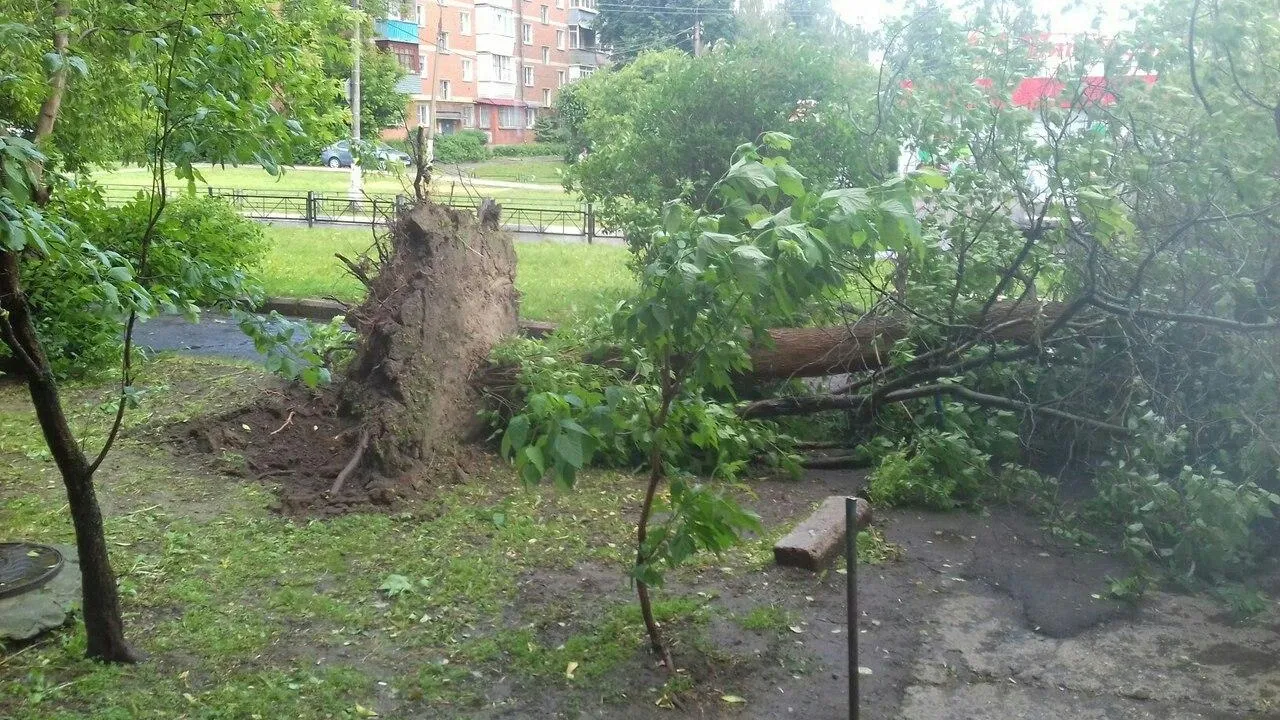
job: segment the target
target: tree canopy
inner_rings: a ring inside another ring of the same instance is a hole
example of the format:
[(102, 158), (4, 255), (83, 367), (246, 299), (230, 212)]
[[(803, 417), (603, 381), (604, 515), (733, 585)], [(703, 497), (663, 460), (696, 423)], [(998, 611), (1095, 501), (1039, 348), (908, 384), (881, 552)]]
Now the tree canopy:
[(568, 169), (567, 184), (593, 202), (605, 222), (619, 226), (628, 222), (632, 212), (644, 213), (666, 200), (682, 196), (700, 204), (728, 167), (729, 159), (738, 144), (771, 129), (782, 129), (796, 138), (789, 157), (798, 170), (818, 183), (852, 184), (882, 178), (889, 170), (882, 158), (893, 154), (884, 137), (872, 138), (866, 119), (874, 112), (876, 76), (868, 65), (819, 39), (789, 29), (746, 37), (696, 58), (677, 51), (646, 53), (627, 66), (598, 73), (563, 90), (556, 104), (572, 152), (588, 151)]
[(734, 3), (729, 0), (656, 0), (642, 4), (608, 1), (599, 3), (598, 41), (609, 48), (612, 60), (619, 63), (628, 62), (644, 51), (674, 48), (690, 53), (695, 52), (694, 25), (700, 26), (701, 41), (703, 48), (708, 48), (718, 40), (735, 38), (737, 26), (734, 15)]

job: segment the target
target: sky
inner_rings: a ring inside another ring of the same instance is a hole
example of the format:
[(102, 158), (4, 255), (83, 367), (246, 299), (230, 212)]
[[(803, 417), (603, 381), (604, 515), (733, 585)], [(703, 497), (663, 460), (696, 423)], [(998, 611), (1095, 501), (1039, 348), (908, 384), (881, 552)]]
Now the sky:
[[(1057, 33), (1078, 33), (1090, 30), (1099, 6), (1103, 7), (1101, 31), (1108, 34), (1124, 30), (1125, 5), (1104, 0), (1084, 4), (1080, 7), (1064, 8), (1064, 0), (1035, 0), (1034, 5), (1050, 18), (1050, 31)], [(832, 6), (841, 17), (848, 22), (874, 30), (885, 20), (901, 10), (903, 3), (899, 0), (832, 0)], [(944, 0), (945, 4), (952, 6), (958, 13), (963, 11), (967, 3), (963, 0)]]

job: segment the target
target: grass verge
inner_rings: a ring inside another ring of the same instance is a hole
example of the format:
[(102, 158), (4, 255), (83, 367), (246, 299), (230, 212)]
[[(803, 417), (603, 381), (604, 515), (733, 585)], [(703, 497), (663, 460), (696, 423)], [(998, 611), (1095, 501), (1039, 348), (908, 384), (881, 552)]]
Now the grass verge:
[[(615, 302), (633, 288), (633, 280), (626, 266), (628, 254), (624, 248), (614, 246), (520, 242), (516, 244), (518, 259), (516, 287), (522, 292), (521, 315), (525, 319), (564, 322), (579, 314), (598, 310)], [(346, 301), (357, 301), (363, 296), (363, 287), (343, 269), (333, 255), (338, 252), (352, 259), (371, 245), (371, 235), (367, 229), (339, 229), (276, 225), (267, 228), (272, 247), (262, 265), (259, 277), (269, 295), (291, 297), (334, 297)]]
[[(576, 200), (560, 188), (554, 164), (540, 158), (517, 158), (465, 166), (467, 175), (476, 179), (493, 179), (549, 185), (544, 189), (473, 186), (443, 176), (433, 184), (433, 191), (441, 198), (454, 197), (459, 200), (475, 193), (494, 198), (511, 205), (536, 207), (572, 203)], [(267, 193), (305, 193), (309, 191), (326, 194), (346, 194), (350, 183), (349, 170), (337, 171), (321, 168), (297, 167), (285, 168), (281, 176), (273, 177), (256, 165), (225, 167), (198, 165), (197, 169), (204, 179), (195, 183), (202, 192), (205, 187), (237, 189)], [(396, 171), (378, 172), (363, 173), (363, 191), (372, 194), (411, 194), (412, 176), (400, 176)], [(123, 166), (115, 169), (95, 171), (91, 176), (102, 184), (137, 186), (150, 184), (150, 170), (134, 166)], [(171, 180), (172, 187), (182, 187), (185, 181)], [(446, 174), (453, 174), (447, 167)]]

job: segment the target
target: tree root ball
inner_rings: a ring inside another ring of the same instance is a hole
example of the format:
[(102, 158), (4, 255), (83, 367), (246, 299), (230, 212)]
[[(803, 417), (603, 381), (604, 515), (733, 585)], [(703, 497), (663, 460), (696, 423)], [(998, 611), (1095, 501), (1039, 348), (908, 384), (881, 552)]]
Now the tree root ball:
[(359, 329), (359, 345), (340, 390), (340, 412), (357, 421), (367, 446), (355, 472), (397, 478), (482, 433), (484, 424), (477, 414), (482, 402), (470, 379), (485, 363), (495, 345), (518, 332), (518, 297), (515, 287), (516, 257), (510, 236), (497, 228), (497, 205), (482, 204), (479, 221), (469, 213), (426, 202), (403, 214), (393, 223), (389, 251), (370, 280), (366, 300), (351, 312), (352, 324)]

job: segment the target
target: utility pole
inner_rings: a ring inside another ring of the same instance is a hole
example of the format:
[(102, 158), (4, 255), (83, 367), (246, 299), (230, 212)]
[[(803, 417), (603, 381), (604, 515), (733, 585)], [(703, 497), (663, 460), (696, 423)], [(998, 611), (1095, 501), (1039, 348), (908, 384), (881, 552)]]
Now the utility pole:
[(355, 29), (353, 37), (353, 70), (350, 85), (350, 105), (352, 113), (352, 137), (350, 147), (352, 158), (350, 178), (349, 195), (353, 200), (362, 196), (362, 174), (359, 162), (359, 144), (361, 136), (361, 121), (360, 117), (361, 95), (360, 89), (361, 77), (361, 59), (362, 51), (361, 28), (363, 17), (360, 11), (360, 0), (353, 0), (353, 7), (356, 11), (355, 16)]
[(695, 23), (693, 29), (693, 53), (695, 57), (702, 55), (701, 21), (699, 12), (695, 17)]
[(434, 144), (435, 128), (438, 124), (436, 117), (436, 100), (440, 90), (440, 82), (437, 76), (439, 56), (441, 55), (444, 36), (443, 23), (445, 4), (444, 0), (437, 0), (439, 12), (436, 37), (431, 66), (429, 73), (432, 85), (429, 103), (425, 160), (430, 167), (434, 160)]

